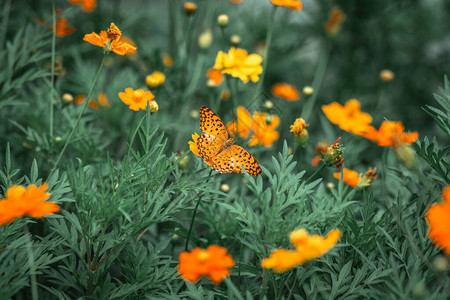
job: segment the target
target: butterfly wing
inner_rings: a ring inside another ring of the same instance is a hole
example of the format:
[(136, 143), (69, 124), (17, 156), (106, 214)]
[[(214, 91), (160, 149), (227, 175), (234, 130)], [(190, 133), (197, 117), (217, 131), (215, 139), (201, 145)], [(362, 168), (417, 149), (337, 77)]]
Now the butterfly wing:
[(229, 149), (226, 149), (217, 155), (212, 158), (213, 163), (212, 168), (221, 173), (231, 173), (229, 172), (243, 173), (240, 165), (243, 165), (247, 173), (255, 176), (260, 175), (262, 171), (256, 159), (248, 151), (241, 147), (236, 145), (232, 145)]
[(219, 138), (218, 138), (213, 135), (206, 133), (204, 133), (199, 136), (197, 140), (197, 144), (199, 156), (205, 160), (207, 162), (208, 162), (221, 151), (222, 147), (223, 147), (224, 141)]
[(200, 107), (200, 128), (203, 132), (211, 135), (225, 142), (228, 138), (228, 133), (226, 128), (224, 124), (218, 115), (212, 110), (205, 106)]

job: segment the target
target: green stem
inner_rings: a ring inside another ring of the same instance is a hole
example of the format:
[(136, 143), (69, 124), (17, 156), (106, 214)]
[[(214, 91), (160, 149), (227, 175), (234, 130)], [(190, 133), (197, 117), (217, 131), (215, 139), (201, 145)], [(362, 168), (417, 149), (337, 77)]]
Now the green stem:
[(50, 99), (49, 122), (49, 133), (51, 139), (53, 136), (53, 131), (54, 109), (53, 102), (54, 92), (55, 70), (55, 54), (56, 32), (56, 21), (55, 2), (56, 1), (52, 0), (52, 34), (51, 57), (51, 77), (50, 82), (51, 80), (50, 89)]
[(315, 102), (318, 96), (320, 87), (325, 76), (326, 71), (328, 62), (330, 55), (330, 48), (325, 42), (325, 44), (322, 50), (318, 65), (316, 69), (312, 85), (314, 92), (305, 104), (302, 111), (301, 116), (306, 120), (308, 120), (312, 110), (314, 108)]
[(308, 182), (309, 182), (317, 176), (319, 172), (323, 170), (326, 166), (324, 163), (305, 181)]
[(269, 21), (268, 27), (266, 35), (265, 45), (263, 57), (263, 68), (262, 73), (257, 86), (253, 99), (257, 99), (261, 93), (268, 63), (269, 53), (269, 47), (270, 49), (273, 33), (273, 25), (275, 17), (275, 13), (277, 8), (277, 6), (273, 6), (273, 7)]
[(263, 280), (261, 288), (260, 293), (259, 299), (264, 299), (264, 297), (266, 293), (268, 286), (269, 278), (269, 274), (267, 274), (271, 271), (268, 269), (264, 269)]
[(240, 291), (241, 281), (241, 264), (243, 248), (243, 244), (241, 242), (239, 254), (238, 267), (238, 288)]
[(205, 53), (201, 52), (203, 53), (200, 53), (198, 59), (197, 57), (196, 63), (194, 67), (192, 78), (188, 86), (187, 92), (186, 93), (186, 97), (188, 98), (192, 96), (192, 95), (195, 91), (199, 81), (202, 73), (203, 67), (206, 57)]
[(80, 122), (81, 118), (87, 107), (89, 102), (89, 100), (93, 91), (100, 74), (101, 71), (104, 64), (105, 58), (107, 54), (104, 54), (100, 65), (92, 85), (88, 94), (86, 98), (85, 97), (86, 101), (84, 101), (82, 109), (80, 113), (79, 114), (74, 126), (67, 139), (50, 173), (48, 177), (50, 178), (53, 173), (58, 165), (64, 153), (74, 134)]
[(5, 3), (3, 7), (2, 21), (0, 29), (0, 50), (3, 50), (4, 43), (6, 38), (6, 34), (9, 17), (11, 4), (11, 0), (5, 0)]
[(34, 253), (32, 247), (32, 243), (31, 236), (28, 229), (28, 225), (24, 225), (24, 232), (27, 237), (27, 245), (26, 243), (28, 254), (28, 260), (30, 271), (31, 290), (32, 300), (38, 300), (38, 293), (36, 276), (35, 261)]

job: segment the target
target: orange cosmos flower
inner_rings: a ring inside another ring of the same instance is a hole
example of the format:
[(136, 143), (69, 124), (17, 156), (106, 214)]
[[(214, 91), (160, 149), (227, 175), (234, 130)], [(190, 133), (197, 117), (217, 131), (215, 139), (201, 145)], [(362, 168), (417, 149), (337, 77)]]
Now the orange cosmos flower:
[(6, 198), (0, 200), (0, 225), (11, 223), (14, 219), (28, 215), (35, 218), (39, 218), (59, 211), (59, 208), (55, 202), (43, 202), (50, 197), (50, 193), (44, 193), (48, 186), (45, 182), (39, 188), (35, 185), (30, 185), (26, 188), (22, 186), (11, 186), (6, 193)]
[(346, 102), (345, 107), (336, 102), (330, 103), (332, 104), (322, 106), (323, 111), (331, 123), (338, 125), (343, 130), (356, 134), (361, 135), (368, 130), (372, 121), (372, 117), (367, 113), (361, 112), (360, 107), (360, 103), (355, 99), (351, 99)]
[(327, 34), (332, 36), (338, 33), (340, 30), (342, 24), (346, 18), (346, 16), (343, 12), (342, 10), (337, 7), (333, 7), (333, 8), (330, 12), (328, 21), (325, 25), (325, 30)]
[(426, 215), (426, 219), (428, 223), (429, 227), (428, 235), (429, 237), (437, 247), (442, 248), (450, 256), (450, 184), (443, 191), (443, 203), (435, 203), (430, 206), (427, 210)]
[(231, 135), (235, 135), (238, 133), (240, 137), (245, 138), (243, 139), (247, 138), (250, 132), (254, 131), (254, 125), (252, 117), (248, 111), (243, 106), (239, 106), (237, 110), (237, 120), (238, 118), (237, 129), (236, 126), (236, 121), (234, 120), (228, 123), (227, 126), (227, 130)]
[(96, 0), (67, 0), (72, 4), (78, 4), (82, 6), (82, 10), (85, 12), (91, 12), (95, 9), (96, 5)]
[(255, 112), (253, 116), (254, 127), (255, 129), (253, 134), (249, 142), (249, 146), (263, 145), (266, 147), (270, 147), (273, 143), (275, 141), (279, 139), (279, 133), (274, 129), (279, 125), (280, 121), (279, 117), (275, 115), (269, 115), (266, 113)]
[(162, 56), (162, 61), (165, 66), (168, 67), (172, 66), (173, 62), (173, 61), (170, 55), (166, 53), (163, 53)]
[(226, 277), (230, 275), (230, 268), (234, 266), (233, 258), (228, 254), (226, 249), (222, 247), (214, 245), (210, 245), (206, 250), (197, 247), (190, 252), (185, 251), (180, 254), (178, 270), (181, 276), (186, 280), (193, 282), (195, 282), (203, 276), (207, 276), (215, 284), (220, 283)]
[(265, 268), (272, 268), (277, 273), (285, 272), (298, 265), (302, 264), (307, 261), (320, 257), (330, 250), (337, 242), (341, 236), (341, 232), (337, 229), (332, 230), (326, 237), (324, 237), (317, 235), (309, 235), (305, 229), (298, 229), (300, 230), (295, 230), (290, 233), (290, 237), (291, 243), (295, 246), (296, 250), (277, 249), (271, 253), (269, 257), (262, 260), (261, 265)]
[(277, 6), (282, 6), (295, 10), (301, 10), (302, 8), (302, 2), (297, 0), (270, 0), (272, 3), (273, 4)]
[[(358, 185), (361, 182), (362, 178), (360, 177), (359, 176), (358, 172), (345, 168), (343, 170), (344, 178), (343, 180), (344, 182), (352, 187), (354, 187)], [(337, 172), (333, 174), (336, 179), (340, 179), (341, 175), (341, 172)]]
[(215, 61), (213, 68), (219, 70), (224, 74), (229, 74), (233, 77), (240, 78), (245, 84), (250, 80), (256, 82), (259, 80), (259, 76), (262, 72), (262, 58), (259, 54), (254, 54), (248, 55), (247, 51), (243, 49), (237, 49), (232, 47), (227, 54), (220, 50)]
[(148, 102), (157, 102), (154, 100), (154, 96), (151, 91), (145, 91), (142, 89), (134, 90), (131, 88), (127, 88), (126, 87), (125, 92), (121, 92), (119, 93), (119, 97), (124, 103), (128, 105), (131, 110), (137, 111), (140, 109), (145, 110)]
[(418, 137), (418, 132), (404, 133), (404, 127), (401, 122), (387, 121), (383, 121), (378, 131), (374, 128), (367, 128), (365, 132), (362, 135), (365, 137), (378, 143), (379, 146), (387, 147), (392, 146), (395, 150), (404, 145), (413, 143)]
[[(74, 32), (76, 28), (72, 27), (68, 27), (68, 23), (67, 19), (63, 16), (60, 17), (60, 18), (56, 20), (55, 24), (56, 26), (55, 35), (62, 38)], [(36, 18), (36, 21), (40, 23), (40, 25), (45, 26), (46, 22), (40, 19)], [(62, 10), (58, 9), (55, 14), (55, 16), (60, 15), (61, 11)], [(53, 30), (53, 26), (50, 26), (49, 30), (51, 31)]]
[(209, 78), (207, 84), (209, 86), (215, 87), (220, 85), (223, 81), (224, 77), (220, 70), (216, 69), (209, 69), (207, 72), (206, 76)]
[(97, 46), (102, 47), (107, 54), (111, 51), (115, 52), (115, 53), (123, 56), (128, 53), (132, 53), (136, 51), (136, 47), (128, 43), (121, 40), (121, 32), (117, 26), (113, 23), (111, 23), (110, 27), (107, 32), (102, 30), (99, 35), (93, 32), (84, 36), (83, 40)]
[(296, 88), (292, 85), (285, 83), (278, 83), (272, 86), (272, 94), (280, 98), (290, 101), (296, 101), (300, 99), (300, 94)]

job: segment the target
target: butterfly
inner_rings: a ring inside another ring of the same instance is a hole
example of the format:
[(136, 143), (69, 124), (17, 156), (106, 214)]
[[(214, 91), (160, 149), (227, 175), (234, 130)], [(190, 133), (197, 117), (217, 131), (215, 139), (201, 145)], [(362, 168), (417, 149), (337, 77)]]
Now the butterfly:
[(234, 138), (230, 138), (227, 130), (224, 124), (218, 115), (213, 110), (203, 105), (200, 109), (200, 128), (203, 133), (198, 138), (196, 144), (198, 148), (199, 156), (203, 158), (212, 168), (212, 169), (221, 173), (229, 173), (231, 172), (242, 173), (241, 164), (249, 174), (255, 176), (260, 175), (262, 171), (256, 159), (248, 151), (241, 147), (234, 144), (235, 140)]

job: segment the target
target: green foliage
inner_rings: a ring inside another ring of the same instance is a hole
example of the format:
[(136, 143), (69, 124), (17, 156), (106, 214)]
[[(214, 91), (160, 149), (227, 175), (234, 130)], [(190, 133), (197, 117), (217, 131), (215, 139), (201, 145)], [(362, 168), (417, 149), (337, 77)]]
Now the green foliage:
[[(87, 13), (65, 1), (55, 0), (55, 6), (77, 31), (56, 41), (56, 51), (51, 51), (51, 0), (17, 4), (6, 0), (1, 13), (0, 43), (0, 204), (12, 185), (48, 184), (49, 201), (58, 203), (59, 212), (37, 219), (26, 215), (0, 226), (0, 298), (11, 299), (345, 299), (447, 299), (449, 294), (448, 256), (430, 240), (425, 215), (430, 204), (442, 201), (441, 190), (450, 183), (449, 137), (450, 133), (450, 81), (445, 76), (443, 89), (433, 95), (439, 107), (431, 106), (431, 95), (449, 65), (446, 43), (449, 4), (443, 0), (405, 5), (404, 1), (304, 1), (304, 10), (296, 12), (280, 6), (275, 11), (269, 0), (246, 0), (238, 5), (227, 1), (197, 1), (198, 9), (192, 16), (185, 15), (181, 1), (99, 1), (93, 13)], [(217, 173), (189, 149), (188, 141), (194, 132), (199, 133), (198, 108), (205, 104), (216, 111), (225, 124), (234, 119), (237, 106), (264, 113), (269, 127), (277, 114), (279, 138), (269, 147), (249, 147), (249, 137), (238, 136), (236, 141), (256, 158), (263, 171), (260, 176)], [(383, 119), (403, 121), (407, 130), (420, 130), (420, 139), (414, 143), (416, 165), (403, 167), (393, 149), (381, 149), (370, 141), (342, 131), (323, 117), (321, 105), (356, 97), (371, 115), (377, 128)], [(261, 52), (269, 28), (273, 31), (263, 82), (245, 84), (234, 78), (228, 78), (218, 87), (207, 86), (206, 71), (213, 66), (218, 51), (237, 46), (251, 53)], [(337, 244), (327, 253), (281, 274), (261, 267), (261, 261), (278, 248), (293, 249), (288, 233), (301, 228), (323, 237), (335, 227), (343, 233)], [(205, 276), (195, 283), (183, 280), (177, 269), (180, 252), (212, 245), (224, 246), (235, 262), (230, 275), (216, 286)], [(351, 187), (332, 176), (338, 169), (310, 165), (316, 154), (314, 145), (325, 137), (331, 143), (341, 136), (345, 145), (344, 166), (361, 172), (375, 166), (378, 176), (368, 188)], [(103, 50), (81, 40), (85, 34), (107, 29), (112, 21), (138, 46), (135, 55), (108, 55), (96, 81)], [(160, 111), (130, 111), (117, 94), (130, 87), (136, 90), (145, 86), (145, 76), (157, 70), (166, 74), (164, 85), (152, 89)], [(270, 94), (271, 85), (281, 82), (314, 87), (314, 94), (289, 103)], [(339, 4), (346, 16), (340, 32), (331, 37), (323, 30), (331, 8)], [(303, 147), (297, 145), (289, 127), (297, 117), (306, 117), (310, 141)], [(109, 105), (92, 108), (70, 102), (63, 94), (86, 96), (92, 87), (91, 100), (98, 101), (100, 92), (106, 94)], [(205, 49), (198, 46), (198, 36), (210, 28), (213, 39), (211, 47)], [(377, 80), (381, 69), (392, 68), (396, 79), (390, 83)], [(216, 24), (217, 15), (226, 13), (231, 20), (225, 29)], [(239, 33), (240, 45), (232, 45), (229, 38)], [(174, 61), (170, 67), (162, 61), (168, 53)], [(227, 89), (231, 90), (230, 101), (220, 99)], [(52, 59), (57, 61), (55, 74), (50, 74)], [(45, 27), (31, 20), (35, 17), (46, 21)], [(0, 205), (0, 220), (6, 209)], [(268, 27), (273, 12), (273, 29)]]

